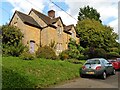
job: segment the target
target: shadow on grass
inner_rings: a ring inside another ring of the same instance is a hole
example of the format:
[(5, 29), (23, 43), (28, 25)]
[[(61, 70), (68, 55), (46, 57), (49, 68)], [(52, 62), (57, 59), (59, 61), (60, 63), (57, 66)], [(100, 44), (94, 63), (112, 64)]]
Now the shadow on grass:
[(6, 68), (3, 67), (2, 70), (2, 87), (3, 89), (8, 88), (33, 88), (34, 84), (33, 84), (29, 81), (27, 77), (23, 76), (16, 72), (10, 69)]

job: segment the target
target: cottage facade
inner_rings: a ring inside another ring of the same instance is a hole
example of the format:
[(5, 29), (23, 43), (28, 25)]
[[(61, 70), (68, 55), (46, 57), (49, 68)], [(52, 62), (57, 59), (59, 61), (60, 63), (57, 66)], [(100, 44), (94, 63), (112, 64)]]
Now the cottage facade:
[(32, 8), (28, 15), (18, 11), (15, 11), (15, 12), (9, 24), (15, 26), (19, 28), (24, 35), (24, 37), (22, 41), (25, 46), (26, 44), (29, 48), (30, 52), (34, 52), (41, 46), (46, 46), (44, 45), (50, 46), (53, 42), (54, 44), (54, 48), (57, 55), (61, 52), (67, 49), (68, 49), (68, 45), (70, 37), (75, 39), (77, 43), (79, 43), (79, 39), (76, 35), (76, 33), (74, 25), (67, 25), (69, 26), (64, 25), (62, 20), (61, 17), (55, 17), (55, 11), (53, 10), (48, 11), (48, 16), (43, 14), (38, 11)]

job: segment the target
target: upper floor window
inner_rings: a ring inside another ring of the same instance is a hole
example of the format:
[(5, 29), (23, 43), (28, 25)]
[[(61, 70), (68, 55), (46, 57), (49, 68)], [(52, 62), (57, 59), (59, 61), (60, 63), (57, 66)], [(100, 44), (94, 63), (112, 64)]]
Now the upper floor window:
[(58, 34), (62, 34), (62, 27), (59, 25), (58, 24), (57, 30)]
[(75, 38), (75, 32), (72, 32), (72, 38), (76, 39)]

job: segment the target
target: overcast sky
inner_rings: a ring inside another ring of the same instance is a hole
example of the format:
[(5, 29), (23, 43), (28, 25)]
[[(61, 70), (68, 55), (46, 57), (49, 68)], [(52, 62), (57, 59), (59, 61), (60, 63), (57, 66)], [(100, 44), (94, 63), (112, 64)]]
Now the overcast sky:
[[(89, 6), (94, 8), (99, 12), (101, 16), (101, 20), (103, 21), (103, 24), (108, 25), (109, 25), (114, 28), (114, 30), (117, 34), (118, 32), (118, 1), (120, 0), (50, 0), (52, 1), (48, 0), (3, 0), (1, 1), (0, 2), (0, 13), (3, 13), (1, 14), (0, 15), (0, 19), (1, 17), (0, 24), (1, 25), (2, 25), (9, 21), (10, 20), (12, 16), (16, 9), (17, 10), (23, 12), (27, 14), (28, 14), (31, 8), (33, 8), (47, 15), (47, 11), (52, 9), (56, 11), (56, 17), (59, 16), (62, 18), (63, 22), (63, 23), (67, 25), (72, 24), (76, 25), (77, 21), (74, 19), (72, 18), (76, 18), (77, 19), (79, 11), (79, 8), (89, 5)], [(50, 2), (53, 1), (55, 3), (63, 9), (72, 16), (71, 18), (69, 15), (68, 15), (63, 11), (57, 7), (55, 5)]]

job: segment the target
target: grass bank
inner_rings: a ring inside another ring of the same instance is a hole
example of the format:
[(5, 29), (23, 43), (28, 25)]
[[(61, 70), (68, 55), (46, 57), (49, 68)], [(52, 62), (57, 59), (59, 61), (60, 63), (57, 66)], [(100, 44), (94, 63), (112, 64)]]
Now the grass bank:
[(79, 77), (79, 72), (81, 65), (82, 64), (73, 64), (69, 62), (57, 60), (58, 61), (42, 59), (28, 60), (22, 60), (17, 57), (3, 57), (2, 60), (2, 82), (3, 88), (38, 88), (47, 87), (51, 85), (57, 84), (63, 81), (72, 79), (76, 77)]

